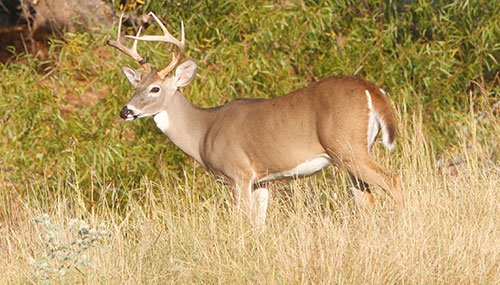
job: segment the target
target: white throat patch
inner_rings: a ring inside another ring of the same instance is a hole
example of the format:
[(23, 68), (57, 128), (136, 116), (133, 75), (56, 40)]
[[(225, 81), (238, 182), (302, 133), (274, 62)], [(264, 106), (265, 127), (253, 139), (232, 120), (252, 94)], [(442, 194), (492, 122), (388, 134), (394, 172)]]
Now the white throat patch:
[(168, 130), (169, 126), (169, 120), (168, 113), (165, 111), (159, 113), (154, 116), (154, 120), (157, 126), (161, 131), (165, 133)]

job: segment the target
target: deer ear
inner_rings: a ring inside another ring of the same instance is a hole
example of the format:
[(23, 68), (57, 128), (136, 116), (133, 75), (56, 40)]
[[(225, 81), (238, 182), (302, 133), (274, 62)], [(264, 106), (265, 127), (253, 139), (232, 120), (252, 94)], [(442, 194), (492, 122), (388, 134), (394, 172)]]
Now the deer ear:
[(194, 77), (196, 73), (197, 64), (192, 60), (187, 60), (178, 66), (175, 71), (175, 78), (176, 86), (178, 87), (182, 87), (186, 86), (191, 82)]
[(137, 88), (138, 85), (141, 80), (142, 72), (142, 70), (136, 70), (126, 67), (122, 67), (122, 70), (130, 83), (134, 88)]

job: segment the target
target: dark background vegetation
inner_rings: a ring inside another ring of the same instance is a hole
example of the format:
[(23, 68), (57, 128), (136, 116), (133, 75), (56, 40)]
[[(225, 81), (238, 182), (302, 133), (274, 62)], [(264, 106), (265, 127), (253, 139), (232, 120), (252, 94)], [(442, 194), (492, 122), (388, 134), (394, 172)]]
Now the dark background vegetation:
[[(183, 92), (193, 103), (205, 107), (219, 105), (238, 97), (276, 97), (331, 75), (357, 75), (373, 81), (389, 93), (398, 112), (421, 114), (426, 128), (426, 134), (437, 157), (453, 154), (455, 144), (469, 126), (467, 118), (476, 116), (476, 123), (484, 125), (479, 134), (490, 147), (491, 157), (496, 161), (498, 129), (488, 118), (498, 116), (500, 29), (500, 1), (414, 1), (143, 1), (107, 1), (112, 8), (109, 19), (115, 23), (121, 10), (129, 17), (127, 33), (133, 33), (138, 24), (148, 24), (141, 15), (152, 10), (164, 20), (171, 31), (177, 35), (181, 19), (186, 26), (187, 56), (198, 61), (198, 77)], [(133, 93), (119, 68), (124, 65), (133, 66), (133, 62), (105, 44), (106, 39), (114, 37), (114, 29), (94, 29), (85, 25), (64, 26), (57, 32), (49, 33), (37, 42), (30, 21), (9, 14), (8, 20), (2, 21), (3, 34), (19, 37), (11, 46), (2, 39), (2, 50), (9, 51), (0, 64), (0, 153), (0, 173), (4, 181), (0, 188), (10, 189), (22, 194), (40, 183), (56, 190), (66, 185), (88, 189), (113, 187), (122, 191), (93, 193), (89, 191), (85, 202), (91, 204), (103, 198), (125, 204), (125, 192), (132, 193), (143, 181), (164, 179), (166, 175), (180, 180), (200, 167), (167, 141), (150, 118), (128, 123), (119, 119), (118, 112)], [(148, 44), (139, 45), (140, 52), (149, 56), (153, 64), (160, 67), (170, 60), (164, 44)], [(160, 33), (157, 25), (149, 25), (146, 33)], [(193, 178), (193, 183), (203, 185), (203, 178)], [(401, 117), (401, 129), (408, 124)]]

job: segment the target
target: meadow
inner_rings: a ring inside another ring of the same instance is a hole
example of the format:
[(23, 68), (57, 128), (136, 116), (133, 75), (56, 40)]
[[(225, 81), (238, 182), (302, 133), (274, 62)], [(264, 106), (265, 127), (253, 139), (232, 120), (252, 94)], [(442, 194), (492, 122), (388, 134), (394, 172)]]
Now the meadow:
[[(135, 63), (104, 43), (114, 36), (115, 30), (65, 33), (65, 37), (51, 40), (47, 59), (15, 51), (15, 59), (0, 66), (0, 283), (179, 284), (207, 283), (236, 284), (500, 284), (500, 166), (498, 161), (499, 113), (500, 1), (416, 1), (405, 7), (402, 1), (329, 1), (213, 1), (156, 1), (135, 7), (137, 13), (154, 10), (176, 34), (182, 19), (186, 27), (186, 56), (198, 62), (198, 77), (181, 92), (197, 105), (211, 108), (239, 97), (262, 98), (279, 96), (330, 75), (357, 75), (373, 81), (388, 92), (398, 116), (399, 130), (396, 149), (388, 153), (378, 141), (373, 155), (380, 164), (401, 174), (407, 209), (398, 213), (392, 200), (380, 189), (373, 189), (378, 203), (372, 216), (362, 215), (355, 206), (346, 174), (333, 167), (305, 180), (273, 182), (266, 230), (258, 231), (245, 220), (231, 214), (231, 193), (165, 138), (150, 118), (129, 122), (122, 121), (117, 114), (133, 93), (119, 67)], [(155, 66), (167, 64), (170, 54), (163, 44), (139, 44)], [(159, 33), (158, 27), (152, 24), (146, 32)]]

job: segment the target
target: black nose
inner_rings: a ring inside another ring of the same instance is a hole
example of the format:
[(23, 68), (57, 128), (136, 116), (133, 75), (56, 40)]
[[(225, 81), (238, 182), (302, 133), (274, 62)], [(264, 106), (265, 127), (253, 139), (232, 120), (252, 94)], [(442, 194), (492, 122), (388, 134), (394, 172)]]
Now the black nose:
[(123, 119), (127, 119), (128, 115), (133, 115), (133, 111), (127, 108), (127, 106), (125, 106), (121, 109), (120, 113), (120, 117)]

